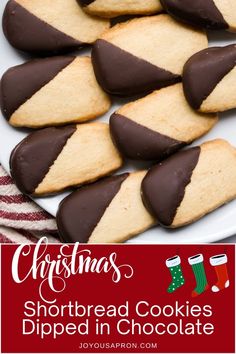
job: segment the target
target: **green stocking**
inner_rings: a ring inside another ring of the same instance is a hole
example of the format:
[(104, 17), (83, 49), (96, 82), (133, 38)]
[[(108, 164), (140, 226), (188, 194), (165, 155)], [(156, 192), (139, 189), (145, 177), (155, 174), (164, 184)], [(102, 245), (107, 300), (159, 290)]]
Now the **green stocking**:
[(206, 275), (203, 262), (203, 256), (202, 254), (198, 254), (188, 259), (189, 263), (192, 267), (194, 274), (196, 282), (196, 286), (194, 290), (192, 292), (192, 297), (195, 297), (201, 294), (206, 290), (209, 288), (207, 281)]
[(175, 256), (166, 260), (166, 265), (169, 269), (172, 277), (172, 281), (167, 290), (168, 293), (172, 293), (173, 292), (178, 288), (182, 286), (185, 282), (182, 271), (180, 263), (181, 263), (181, 260), (179, 256)]

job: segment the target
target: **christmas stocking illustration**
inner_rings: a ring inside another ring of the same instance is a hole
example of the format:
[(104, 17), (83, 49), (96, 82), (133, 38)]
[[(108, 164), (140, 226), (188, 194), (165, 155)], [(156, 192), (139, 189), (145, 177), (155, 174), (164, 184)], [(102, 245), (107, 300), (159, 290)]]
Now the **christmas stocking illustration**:
[(203, 255), (201, 254), (199, 254), (188, 258), (188, 261), (191, 266), (192, 266), (192, 270), (193, 270), (196, 282), (196, 286), (194, 290), (192, 292), (192, 297), (195, 297), (201, 294), (206, 290), (210, 287), (209, 286), (207, 282), (205, 271), (203, 262), (204, 260)]
[(168, 293), (172, 293), (178, 288), (182, 286), (185, 282), (182, 271), (181, 266), (181, 260), (179, 256), (175, 256), (166, 260), (166, 265), (169, 269), (172, 277), (172, 281), (167, 290)]
[(210, 258), (210, 264), (215, 267), (215, 271), (217, 275), (217, 283), (213, 286), (212, 287), (212, 291), (214, 292), (218, 292), (223, 289), (229, 287), (229, 279), (227, 269), (227, 256), (226, 254), (222, 254), (220, 255), (216, 255)]

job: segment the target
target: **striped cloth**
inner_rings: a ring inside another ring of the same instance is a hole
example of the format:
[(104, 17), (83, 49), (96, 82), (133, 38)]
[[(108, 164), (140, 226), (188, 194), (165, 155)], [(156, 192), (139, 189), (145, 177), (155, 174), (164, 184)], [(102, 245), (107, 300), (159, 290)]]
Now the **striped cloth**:
[(22, 194), (17, 188), (9, 175), (8, 175), (0, 164), (0, 243), (36, 243), (40, 237), (45, 236), (53, 243), (58, 242), (57, 228), (56, 223), (54, 218), (44, 211), (38, 206), (28, 197)]

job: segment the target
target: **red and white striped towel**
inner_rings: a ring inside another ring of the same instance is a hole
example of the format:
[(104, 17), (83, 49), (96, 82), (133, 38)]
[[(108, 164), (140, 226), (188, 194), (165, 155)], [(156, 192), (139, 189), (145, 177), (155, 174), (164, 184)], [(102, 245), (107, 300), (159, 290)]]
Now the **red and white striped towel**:
[(0, 165), (0, 243), (36, 243), (40, 237), (45, 236), (49, 239), (49, 242), (59, 242), (57, 236), (57, 226), (54, 218), (44, 211), (38, 206), (28, 197), (22, 194), (15, 185), (10, 177)]

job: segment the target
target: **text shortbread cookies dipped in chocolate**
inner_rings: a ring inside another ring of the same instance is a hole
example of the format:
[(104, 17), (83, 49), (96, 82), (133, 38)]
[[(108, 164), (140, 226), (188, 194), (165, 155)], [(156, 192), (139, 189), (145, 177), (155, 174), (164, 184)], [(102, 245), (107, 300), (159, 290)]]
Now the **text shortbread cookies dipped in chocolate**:
[(161, 5), (159, 0), (118, 0), (77, 0), (86, 12), (90, 14), (99, 16), (109, 18), (115, 17), (123, 15), (149, 15), (154, 14), (161, 11), (162, 9)]
[(0, 83), (1, 89), (0, 99), (2, 112), (12, 126), (37, 128), (45, 126), (87, 121), (92, 119), (107, 112), (110, 107), (110, 100), (97, 83), (91, 62), (90, 57), (76, 57), (63, 56), (50, 58), (33, 60), (21, 65), (12, 68), (6, 71), (2, 78)]
[(160, 161), (208, 132), (217, 123), (217, 116), (202, 114), (195, 111), (189, 106), (185, 99), (183, 91), (182, 84), (178, 84), (156, 91), (145, 97), (125, 105), (116, 111), (110, 118), (110, 128), (113, 139), (121, 153), (125, 156), (132, 159), (149, 160), (153, 160)]
[(23, 193), (31, 195), (44, 195), (59, 192), (68, 187), (80, 185), (96, 180), (101, 177), (105, 176), (118, 169), (122, 164), (122, 160), (111, 139), (108, 125), (104, 123), (92, 123), (87, 124), (62, 127), (58, 128), (46, 128), (32, 133), (16, 146), (11, 155), (10, 164), (11, 174), (17, 186)]
[(236, 4), (235, 0), (171, 0), (160, 0), (165, 10), (176, 19), (183, 21), (189, 24), (196, 25), (205, 28), (215, 30), (220, 30), (225, 29), (234, 32), (236, 31)]
[(179, 227), (194, 222), (205, 215), (224, 204), (236, 198), (236, 149), (224, 140), (219, 139), (207, 142), (198, 147), (194, 147), (177, 153), (161, 163), (151, 168), (144, 179), (142, 185), (142, 189), (143, 199), (146, 206), (162, 225), (173, 228)]
[(92, 50), (92, 60), (97, 80), (106, 92), (123, 96), (127, 96), (146, 92), (150, 92), (156, 89), (173, 84), (180, 80), (182, 73), (184, 63), (196, 52), (207, 47), (208, 43), (205, 32), (180, 24), (167, 15), (157, 15), (159, 16), (145, 17), (131, 20), (124, 23), (118, 24), (103, 34), (95, 43)]
[(101, 243), (121, 242), (135, 235), (144, 231), (152, 226), (156, 223), (154, 219), (144, 207), (141, 197), (141, 183), (147, 171), (140, 171), (133, 173), (127, 173), (107, 178), (86, 187), (82, 188), (66, 197), (61, 203), (57, 215), (57, 222), (58, 228), (62, 241), (66, 242)]
[(76, 0), (10, 0), (7, 4), (3, 16), (3, 30), (6, 37), (12, 46), (20, 50), (38, 53), (54, 53), (76, 49), (86, 44), (93, 43), (99, 36), (103, 32), (110, 27), (109, 21), (104, 19), (93, 17), (85, 13), (80, 7)]
[(236, 107), (236, 45), (231, 45), (224, 47), (214, 47), (203, 50), (191, 57), (184, 66), (183, 81), (184, 92), (187, 100), (191, 106), (195, 109), (205, 113), (225, 111)]

